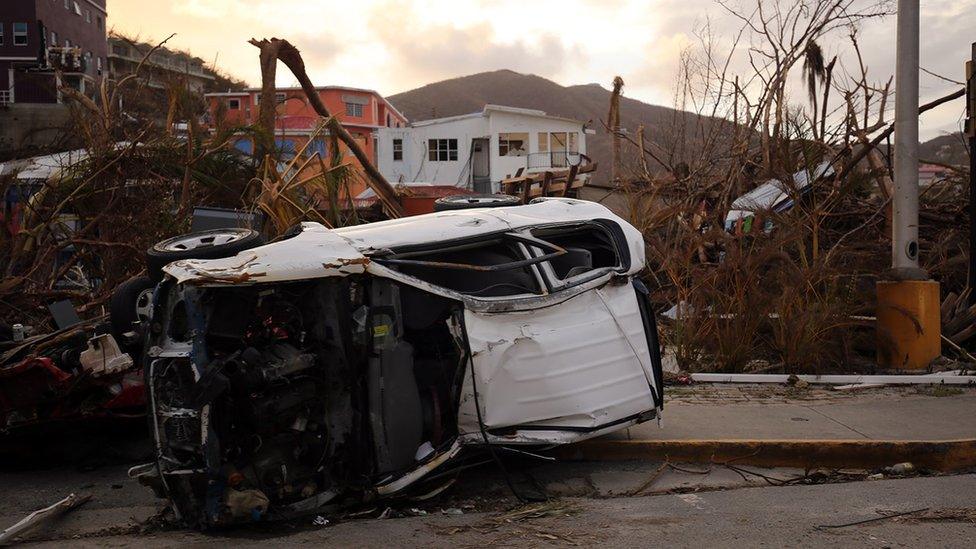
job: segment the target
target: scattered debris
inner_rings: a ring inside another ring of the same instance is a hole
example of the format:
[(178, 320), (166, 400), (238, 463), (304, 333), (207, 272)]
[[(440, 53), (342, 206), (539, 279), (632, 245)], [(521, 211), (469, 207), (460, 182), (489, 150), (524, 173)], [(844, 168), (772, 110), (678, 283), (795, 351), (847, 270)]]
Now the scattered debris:
[(834, 525), (818, 525), (817, 529), (834, 529), (877, 522), (915, 514), (926, 511), (930, 508), (927, 507), (910, 511), (895, 513), (872, 518)]
[(649, 479), (636, 488), (627, 493), (629, 495), (639, 495), (653, 485), (654, 483), (669, 466), (669, 462), (665, 461), (660, 467), (653, 472)]
[(946, 508), (927, 510), (909, 514), (897, 518), (896, 520), (904, 522), (963, 522), (976, 524), (976, 508), (967, 507), (969, 508)]
[(320, 515), (315, 517), (313, 521), (313, 526), (325, 527), (330, 525), (330, 521), (321, 515)]
[(91, 499), (91, 495), (77, 495), (73, 493), (63, 499), (43, 509), (36, 510), (20, 521), (0, 532), (0, 545), (6, 545), (12, 542), (18, 537), (82, 505)]
[(908, 475), (914, 473), (916, 470), (915, 466), (910, 462), (902, 462), (904, 463), (899, 463), (884, 469), (884, 473), (887, 475)]
[(976, 375), (965, 375), (960, 371), (955, 372), (941, 372), (919, 375), (846, 375), (838, 374), (824, 375), (802, 374), (736, 374), (714, 373), (693, 373), (688, 375), (694, 382), (705, 383), (762, 383), (791, 384), (795, 385), (801, 382), (811, 384), (839, 385), (843, 386), (867, 384), (882, 385), (976, 385)]
[(569, 501), (559, 500), (547, 501), (547, 502), (528, 504), (493, 518), (493, 522), (516, 522), (527, 521), (546, 517), (565, 516), (573, 516), (579, 513), (582, 509), (579, 505)]
[(144, 388), (138, 365), (129, 353), (123, 351), (102, 316), (58, 331), (29, 338), (21, 343), (0, 343), (0, 434), (28, 428), (51, 421), (98, 417), (138, 417), (145, 414)]

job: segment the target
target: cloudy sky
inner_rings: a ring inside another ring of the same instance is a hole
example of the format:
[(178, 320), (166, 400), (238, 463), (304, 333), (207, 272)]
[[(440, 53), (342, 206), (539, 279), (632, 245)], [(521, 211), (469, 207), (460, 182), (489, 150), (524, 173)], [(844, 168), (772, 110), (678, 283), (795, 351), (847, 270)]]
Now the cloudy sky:
[[(645, 102), (671, 106), (679, 51), (695, 42), (695, 30), (708, 21), (718, 39), (730, 41), (739, 23), (712, 0), (168, 0), (147, 6), (145, 0), (108, 0), (109, 27), (146, 40), (160, 40), (175, 32), (171, 44), (216, 64), (219, 68), (256, 85), (260, 78), (256, 49), (246, 43), (249, 38), (286, 37), (300, 48), (314, 83), (367, 87), (389, 95), (442, 79), (502, 68), (540, 75), (565, 85), (598, 82), (606, 87), (618, 73), (626, 82), (625, 94)], [(922, 67), (953, 80), (963, 81), (963, 63), (976, 36), (976, 0), (922, 0), (921, 49)], [(860, 31), (862, 50), (873, 79), (883, 82), (893, 73), (895, 21), (892, 17), (867, 23)], [(923, 139), (960, 127), (964, 105), (960, 100), (927, 114), (922, 123)], [(922, 102), (942, 95), (960, 86), (923, 73), (921, 81)], [(830, 57), (846, 46), (842, 33), (824, 45)], [(279, 69), (279, 85), (295, 84), (287, 70)], [(804, 99), (796, 74), (797, 102)]]

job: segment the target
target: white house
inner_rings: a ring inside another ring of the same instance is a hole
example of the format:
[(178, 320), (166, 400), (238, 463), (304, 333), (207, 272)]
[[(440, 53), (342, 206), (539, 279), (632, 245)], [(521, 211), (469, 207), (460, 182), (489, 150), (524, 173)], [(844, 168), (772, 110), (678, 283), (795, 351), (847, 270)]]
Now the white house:
[(588, 131), (582, 121), (547, 115), (544, 111), (493, 105), (486, 105), (480, 112), (413, 123), (404, 128), (382, 128), (378, 130), (376, 157), (379, 170), (392, 183), (417, 181), (471, 188), (477, 192), (498, 192), (500, 180), (514, 175), (521, 169), (525, 172), (535, 172), (568, 167), (579, 163), (586, 151), (585, 136)]

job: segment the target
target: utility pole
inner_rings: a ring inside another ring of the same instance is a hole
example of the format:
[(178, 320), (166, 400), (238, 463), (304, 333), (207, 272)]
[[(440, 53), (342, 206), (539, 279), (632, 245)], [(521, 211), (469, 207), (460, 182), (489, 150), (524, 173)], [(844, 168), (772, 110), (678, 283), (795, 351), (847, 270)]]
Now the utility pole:
[(877, 283), (877, 354), (879, 367), (890, 370), (925, 370), (941, 353), (941, 329), (939, 283), (928, 279), (927, 273), (919, 267), (918, 221), (919, 201), (918, 175), (919, 59), (919, 0), (898, 0), (897, 27), (894, 167), (895, 187), (892, 199), (892, 263), (887, 279)]
[(966, 63), (967, 109), (966, 134), (968, 138), (970, 162), (969, 177), (969, 209), (970, 231), (968, 286), (971, 290), (969, 298), (971, 303), (976, 303), (976, 262), (976, 41), (971, 46), (971, 60)]
[(918, 261), (918, 144), (919, 68), (919, 0), (899, 0), (897, 18), (896, 77), (894, 155), (894, 183), (892, 251), (892, 268), (899, 278), (921, 280), (927, 277), (919, 268)]

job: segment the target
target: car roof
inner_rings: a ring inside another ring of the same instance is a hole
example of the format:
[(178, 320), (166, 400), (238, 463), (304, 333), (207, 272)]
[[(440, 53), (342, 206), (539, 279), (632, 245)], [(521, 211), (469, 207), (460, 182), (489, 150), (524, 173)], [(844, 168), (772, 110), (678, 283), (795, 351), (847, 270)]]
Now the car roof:
[(567, 198), (546, 198), (527, 205), (506, 207), (445, 211), (329, 230), (320, 224), (311, 222), (302, 223), (302, 231), (294, 237), (243, 251), (233, 257), (208, 260), (181, 260), (168, 264), (163, 270), (179, 281), (218, 285), (296, 280), (353, 274), (369, 270), (370, 262), (368, 256), (374, 252), (421, 244), (432, 244), (543, 225), (607, 219), (619, 225), (626, 239), (632, 260), (628, 273), (632, 274), (644, 267), (644, 239), (639, 231), (598, 203)]
[(560, 198), (549, 198), (526, 205), (489, 208), (479, 208), (445, 211), (335, 229), (333, 232), (346, 238), (356, 247), (364, 252), (460, 239), (545, 224), (604, 219), (622, 221), (603, 205), (588, 201)]

